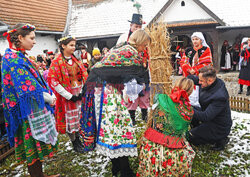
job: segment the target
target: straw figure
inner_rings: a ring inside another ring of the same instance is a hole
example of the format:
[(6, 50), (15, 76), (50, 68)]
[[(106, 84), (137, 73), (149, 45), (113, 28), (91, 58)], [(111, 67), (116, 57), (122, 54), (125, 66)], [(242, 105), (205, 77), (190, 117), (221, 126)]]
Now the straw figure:
[[(153, 104), (153, 100), (156, 93), (166, 94), (170, 94), (172, 85), (172, 81), (170, 77), (172, 74), (173, 69), (170, 60), (171, 52), (170, 47), (171, 47), (169, 34), (166, 27), (166, 24), (162, 23), (157, 23), (159, 24), (154, 24), (150, 27), (144, 30), (150, 35), (151, 39), (151, 43), (149, 47), (150, 57), (149, 65), (150, 71), (151, 84), (150, 97), (150, 101), (151, 107)], [(147, 126), (147, 128), (151, 126), (152, 122), (152, 111), (150, 111)]]
[(151, 43), (149, 47), (151, 54), (151, 58), (149, 66), (151, 79), (150, 96), (151, 108), (147, 125), (147, 127), (138, 144), (140, 144), (139, 161), (139, 165), (136, 176), (141, 177), (148, 176), (191, 176), (192, 164), (195, 154), (195, 153), (185, 137), (193, 116), (193, 110), (191, 105), (189, 102), (189, 96), (192, 92), (194, 86), (193, 81), (187, 78), (183, 77), (177, 80), (173, 88), (171, 79), (172, 71), (172, 66), (170, 63), (170, 57), (171, 53), (170, 48), (170, 39), (166, 27), (163, 23), (159, 23), (159, 24), (151, 26), (147, 31), (151, 39)]

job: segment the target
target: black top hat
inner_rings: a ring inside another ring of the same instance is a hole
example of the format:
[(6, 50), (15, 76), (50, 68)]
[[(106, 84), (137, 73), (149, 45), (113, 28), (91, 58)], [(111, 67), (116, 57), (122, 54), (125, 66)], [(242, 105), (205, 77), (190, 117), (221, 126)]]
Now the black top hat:
[(140, 25), (144, 24), (143, 23), (142, 16), (141, 14), (133, 14), (132, 19), (133, 20), (128, 22), (134, 23)]

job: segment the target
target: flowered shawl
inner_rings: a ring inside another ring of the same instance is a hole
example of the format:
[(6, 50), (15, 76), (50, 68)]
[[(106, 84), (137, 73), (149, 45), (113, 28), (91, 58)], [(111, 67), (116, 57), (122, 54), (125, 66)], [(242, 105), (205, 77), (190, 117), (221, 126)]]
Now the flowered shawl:
[(170, 96), (163, 94), (156, 95), (156, 101), (158, 105), (153, 113), (154, 119), (152, 128), (148, 128), (144, 133), (144, 137), (156, 143), (161, 144), (170, 148), (184, 148), (185, 146), (184, 140), (185, 134), (188, 130), (188, 127), (191, 122), (193, 115), (193, 111), (192, 107), (189, 103), (188, 96), (184, 90), (177, 90), (176, 92), (172, 92)]
[[(96, 126), (95, 107), (95, 91), (94, 87), (102, 87), (102, 90), (104, 90), (105, 84), (111, 85), (119, 91), (123, 90), (123, 84), (135, 78), (139, 83), (145, 83), (145, 76), (146, 72), (142, 65), (142, 58), (138, 55), (138, 51), (130, 45), (126, 44), (118, 44), (117, 46), (113, 47), (101, 61), (97, 63), (93, 66), (86, 83), (86, 92), (84, 97), (84, 101), (82, 107), (82, 116), (80, 121), (82, 129), (82, 135), (84, 139), (84, 143), (85, 151), (89, 151), (95, 149), (95, 140), (97, 128)], [(100, 113), (102, 108), (100, 107)]]
[[(56, 92), (54, 88), (59, 84), (61, 84), (68, 92), (72, 93), (70, 83), (69, 76), (66, 64), (66, 60), (63, 58), (61, 54), (58, 57), (52, 61), (49, 71), (48, 76), (48, 83), (51, 88), (55, 94), (57, 98), (56, 103), (55, 117), (56, 119), (56, 127), (59, 132), (63, 134), (66, 132), (66, 128), (65, 124), (63, 120), (65, 120), (65, 108), (64, 104), (65, 104), (67, 100), (58, 93)], [(80, 67), (81, 71), (78, 75), (79, 79), (83, 79), (83, 85), (87, 79), (88, 75), (86, 70), (82, 63), (79, 61), (72, 55), (72, 60)]]
[(141, 83), (145, 83), (145, 76), (146, 72), (142, 65), (142, 59), (139, 55), (136, 49), (130, 45), (126, 44), (122, 44), (112, 48), (102, 60), (94, 65), (88, 78), (88, 83), (101, 83), (104, 81), (106, 81), (108, 85), (109, 83), (114, 84), (122, 84), (127, 82), (134, 78), (139, 82)]
[(190, 74), (187, 71), (187, 70), (192, 69), (194, 70), (196, 75), (200, 74), (199, 73), (198, 70), (203, 67), (209, 65), (213, 65), (211, 52), (209, 47), (206, 47), (204, 46), (197, 50), (198, 54), (198, 59), (194, 64), (194, 66), (192, 66), (193, 59), (195, 55), (196, 51), (194, 48), (190, 48), (186, 50), (181, 59), (180, 64), (182, 68), (184, 77), (185, 77)]
[(44, 103), (43, 92), (52, 93), (46, 83), (35, 68), (25, 56), (19, 50), (15, 53), (10, 50), (11, 49), (6, 49), (5, 53), (2, 59), (3, 62), (1, 71), (2, 73), (2, 98), (4, 115), (6, 123), (6, 128), (9, 139), (10, 145), (13, 146), (14, 144), (14, 137), (18, 127), (22, 125), (24, 121), (28, 119), (28, 115), (32, 113), (34, 109), (34, 105), (38, 105), (38, 107), (42, 110), (46, 109), (52, 111), (54, 110), (45, 102)]

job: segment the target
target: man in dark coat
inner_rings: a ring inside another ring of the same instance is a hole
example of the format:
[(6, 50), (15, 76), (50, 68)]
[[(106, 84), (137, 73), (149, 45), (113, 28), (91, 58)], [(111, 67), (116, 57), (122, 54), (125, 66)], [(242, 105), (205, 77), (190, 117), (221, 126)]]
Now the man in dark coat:
[(201, 108), (194, 107), (194, 114), (192, 123), (193, 127), (190, 131), (190, 143), (195, 145), (208, 144), (216, 144), (213, 146), (213, 150), (223, 150), (228, 142), (230, 140), (226, 137), (229, 135), (232, 125), (231, 112), (229, 104), (229, 95), (224, 82), (220, 79), (216, 77), (216, 71), (212, 66), (207, 66), (199, 69), (199, 77), (192, 75), (188, 77), (193, 80), (196, 85), (200, 85), (199, 96), (199, 101)]

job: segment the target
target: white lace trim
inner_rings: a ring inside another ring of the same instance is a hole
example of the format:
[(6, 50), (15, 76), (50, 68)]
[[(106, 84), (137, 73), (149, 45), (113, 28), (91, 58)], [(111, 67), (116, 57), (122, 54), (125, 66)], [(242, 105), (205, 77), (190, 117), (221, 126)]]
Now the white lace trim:
[(132, 156), (130, 157), (138, 156), (137, 147), (129, 148), (120, 148), (113, 150), (110, 149), (106, 147), (102, 146), (98, 144), (96, 144), (96, 151), (102, 155), (106, 156), (112, 159), (115, 158), (126, 156)]

